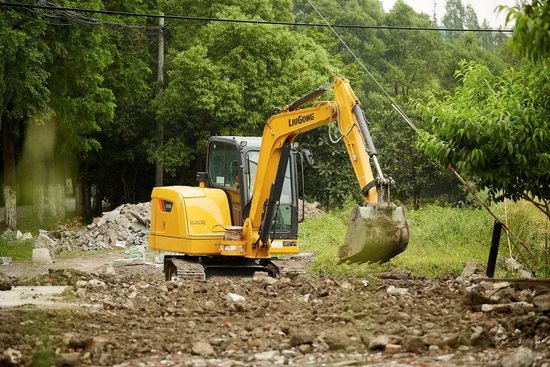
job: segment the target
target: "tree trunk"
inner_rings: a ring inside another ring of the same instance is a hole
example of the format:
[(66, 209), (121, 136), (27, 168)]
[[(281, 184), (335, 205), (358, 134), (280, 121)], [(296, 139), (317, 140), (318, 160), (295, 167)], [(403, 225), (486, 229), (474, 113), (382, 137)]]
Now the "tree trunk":
[(86, 220), (91, 219), (92, 215), (90, 214), (92, 213), (91, 202), (92, 197), (91, 192), (91, 186), (90, 186), (87, 181), (84, 185), (84, 219)]
[(6, 225), (12, 229), (17, 228), (17, 209), (16, 188), (15, 145), (13, 131), (14, 128), (13, 123), (4, 113), (2, 116), (2, 137), (4, 172), (4, 196), (5, 206), (4, 221)]
[(84, 194), (84, 186), (81, 179), (78, 176), (75, 182), (75, 190), (74, 188), (75, 196), (75, 215), (78, 217), (84, 217), (84, 209), (85, 211), (84, 203), (85, 199)]
[(95, 185), (93, 188), (94, 195), (93, 193), (93, 203), (92, 212), (94, 217), (97, 217), (101, 215), (102, 211), (102, 199), (99, 191)]

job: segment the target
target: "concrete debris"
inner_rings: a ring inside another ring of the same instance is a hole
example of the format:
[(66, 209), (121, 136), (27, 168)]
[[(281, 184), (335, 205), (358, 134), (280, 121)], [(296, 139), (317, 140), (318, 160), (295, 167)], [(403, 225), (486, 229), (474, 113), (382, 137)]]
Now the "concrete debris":
[(527, 279), (532, 278), (532, 274), (529, 272), (525, 270), (521, 270), (520, 273), (520, 278), (525, 279)]
[(253, 277), (253, 281), (261, 284), (268, 285), (272, 285), (277, 284), (278, 280), (274, 278), (269, 276), (267, 273), (263, 272), (255, 272)]
[(146, 254), (146, 251), (144, 246), (131, 246), (125, 248), (125, 259), (141, 258), (145, 258)]
[(12, 290), (12, 281), (11, 279), (0, 272), (0, 291)]
[(54, 262), (51, 255), (49, 250), (46, 248), (34, 248), (33, 251), (32, 259), (34, 264), (51, 264)]
[(145, 259), (143, 258), (130, 258), (128, 259), (120, 259), (114, 260), (112, 265), (115, 267), (121, 266), (136, 265), (141, 265), (145, 264)]
[(461, 278), (466, 279), (470, 277), (478, 271), (479, 260), (475, 259), (471, 259), (467, 264), (462, 273)]
[(518, 261), (511, 257), (510, 257), (505, 260), (505, 262), (506, 266), (509, 271), (519, 271), (523, 269), (523, 268), (522, 264), (518, 262)]
[(12, 262), (12, 258), (10, 257), (0, 257), (0, 264), (8, 264)]
[(15, 234), (12, 230), (8, 228), (2, 235), (2, 239), (3, 238), (7, 240), (11, 240), (15, 239)]
[(205, 342), (196, 342), (192, 344), (192, 353), (196, 355), (206, 356), (215, 354), (215, 352), (213, 348), (209, 343)]
[(95, 218), (92, 223), (85, 228), (75, 229), (62, 226), (52, 231), (46, 231), (40, 230), (41, 241), (45, 241), (51, 243), (55, 243), (55, 253), (67, 251), (84, 251), (108, 249), (115, 247), (142, 246), (146, 248), (148, 244), (147, 239), (149, 231), (151, 204), (150, 202), (135, 204), (124, 204), (111, 211), (103, 213), (101, 217)]
[(307, 217), (322, 214), (324, 211), (318, 208), (320, 204), (317, 202), (311, 203), (305, 202), (305, 205), (302, 200), (299, 199), (298, 206), (298, 217), (302, 219), (302, 211), (304, 208), (305, 217)]
[(392, 285), (388, 287), (386, 293), (390, 294), (391, 295), (407, 295), (408, 293), (408, 289), (406, 288), (398, 288)]
[(507, 356), (502, 359), (501, 364), (502, 367), (526, 367), (531, 366), (535, 359), (535, 353), (526, 347), (520, 347), (514, 352), (510, 355)]
[(260, 361), (270, 361), (274, 359), (275, 357), (279, 355), (279, 351), (275, 350), (271, 350), (273, 351), (268, 351), (254, 354), (254, 356), (255, 360)]
[(520, 309), (531, 309), (535, 306), (534, 305), (526, 302), (514, 302), (516, 303), (498, 304), (483, 304), (481, 308), (482, 311), (487, 312), (495, 311), (496, 312), (509, 312), (513, 310)]
[(106, 286), (106, 284), (102, 281), (96, 279), (92, 279), (87, 282), (87, 286), (90, 288), (98, 288), (102, 287), (102, 288)]
[(384, 335), (380, 335), (371, 340), (368, 346), (370, 350), (380, 350), (385, 349), (385, 348), (389, 343), (390, 345), (390, 339), (388, 336)]
[(544, 312), (550, 311), (550, 293), (544, 293), (542, 294), (538, 294), (534, 297), (532, 301), (535, 306), (539, 309)]
[(22, 353), (18, 350), (9, 348), (3, 352), (3, 361), (5, 366), (19, 366), (21, 362), (22, 357)]
[(244, 297), (237, 294), (232, 293), (228, 293), (226, 297), (226, 300), (230, 302), (244, 302), (245, 300), (245, 298)]

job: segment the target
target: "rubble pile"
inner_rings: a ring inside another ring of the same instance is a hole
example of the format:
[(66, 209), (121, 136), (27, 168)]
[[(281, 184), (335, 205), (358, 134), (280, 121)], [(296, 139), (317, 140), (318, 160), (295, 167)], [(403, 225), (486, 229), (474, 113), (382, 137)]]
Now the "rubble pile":
[[(90, 307), (66, 311), (49, 311), (49, 317), (35, 322), (53, 335), (48, 346), (62, 358), (65, 365), (180, 366), (349, 365), (444, 366), (521, 366), (550, 367), (550, 344), (548, 310), (541, 302), (543, 288), (531, 287), (516, 289), (513, 284), (493, 284), (492, 291), (472, 263), (461, 277), (451, 274), (444, 279), (420, 279), (404, 271), (392, 271), (364, 279), (299, 275), (295, 277), (270, 278), (263, 273), (256, 273), (253, 278), (212, 278), (207, 281), (162, 281), (156, 277), (146, 275), (145, 269), (154, 265), (129, 266), (133, 273), (105, 272), (82, 274), (60, 271), (50, 273), (46, 283), (63, 284), (63, 276), (67, 276), (66, 285), (72, 285), (64, 294), (70, 302), (82, 302)], [(33, 325), (26, 325), (32, 318), (28, 315), (7, 324), (6, 335), (13, 335), (17, 327), (30, 336), (18, 342), (12, 338), (3, 347), (21, 352), (23, 360), (29, 362), (33, 352), (43, 347), (31, 332)], [(522, 305), (512, 309), (484, 310), (483, 304), (498, 305), (512, 303)], [(465, 302), (472, 293), (488, 298), (475, 304)], [(177, 339), (170, 339), (166, 335), (178, 335)], [(525, 307), (522, 302), (531, 303), (533, 307)]]
[(299, 199), (298, 202), (298, 217), (301, 218), (302, 216), (302, 210), (304, 211), (305, 215), (305, 217), (322, 214), (323, 210), (319, 209), (320, 204), (317, 202), (312, 203), (308, 203), (307, 200), (303, 205), (303, 201)]
[(40, 231), (39, 235), (35, 241), (35, 248), (47, 248), (54, 252), (58, 253), (66, 251), (75, 251), (79, 250), (83, 251), (107, 249), (112, 248), (116, 246), (123, 247), (139, 245), (147, 247), (147, 238), (149, 231), (151, 204), (150, 202), (135, 204), (124, 204), (111, 211), (103, 213), (102, 216), (94, 219), (93, 223), (84, 228), (78, 229), (68, 229), (64, 227), (51, 231)]

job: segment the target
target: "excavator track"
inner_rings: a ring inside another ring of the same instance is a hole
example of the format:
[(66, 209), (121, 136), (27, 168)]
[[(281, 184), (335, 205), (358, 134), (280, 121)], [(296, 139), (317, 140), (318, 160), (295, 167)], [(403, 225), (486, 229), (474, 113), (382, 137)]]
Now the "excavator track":
[(194, 280), (204, 281), (209, 278), (217, 276), (223, 276), (252, 277), (255, 272), (265, 272), (274, 277), (292, 277), (306, 273), (310, 257), (308, 253), (303, 255), (293, 256), (289, 258), (276, 258), (256, 260), (229, 260), (225, 258), (200, 257), (182, 256), (166, 256), (164, 261), (165, 279), (170, 281), (174, 278), (185, 281)]

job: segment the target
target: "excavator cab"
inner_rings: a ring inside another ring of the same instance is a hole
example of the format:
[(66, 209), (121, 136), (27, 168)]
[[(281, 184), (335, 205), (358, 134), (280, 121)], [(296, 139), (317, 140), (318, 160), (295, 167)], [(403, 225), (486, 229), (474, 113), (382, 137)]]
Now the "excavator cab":
[[(255, 182), (261, 144), (261, 137), (212, 136), (208, 137), (206, 168), (207, 172), (207, 187), (222, 189), (227, 196), (230, 208), (232, 226), (242, 226), (245, 218), (249, 217), (250, 205)], [(272, 243), (270, 252), (272, 255), (295, 254), (299, 253), (298, 228), (298, 211), (299, 181), (300, 176), (298, 165), (303, 169), (301, 155), (296, 149), (292, 149), (286, 171), (279, 204), (272, 225)], [(312, 157), (309, 151), (306, 156)]]

